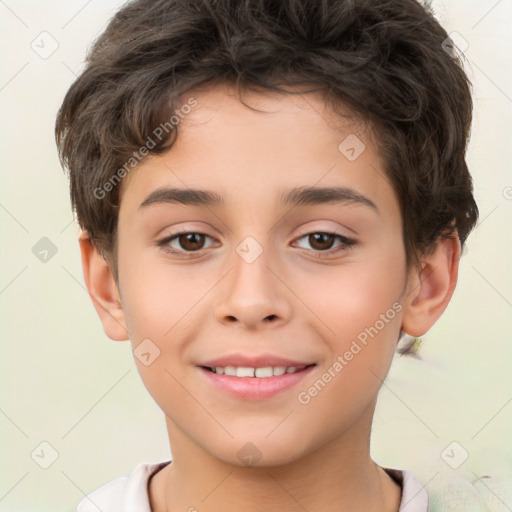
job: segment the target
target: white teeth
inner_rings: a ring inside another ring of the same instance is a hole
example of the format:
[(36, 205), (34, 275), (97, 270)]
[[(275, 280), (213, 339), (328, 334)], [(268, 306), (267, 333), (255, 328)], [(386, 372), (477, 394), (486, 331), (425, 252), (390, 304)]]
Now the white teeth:
[(236, 377), (254, 377), (255, 371), (255, 369), (250, 367), (237, 367), (236, 370)]
[(225, 367), (217, 367), (211, 368), (216, 374), (223, 375), (241, 377), (247, 377), (266, 378), (274, 376), (280, 376), (289, 373), (294, 373), (305, 368), (305, 366), (299, 367), (261, 367), (257, 368), (249, 367), (241, 367), (227, 366)]
[(227, 375), (232, 376), (236, 376), (236, 368), (232, 366), (228, 366), (224, 368), (224, 374)]
[(256, 368), (255, 371), (255, 376), (259, 378), (273, 377), (273, 371), (272, 367), (264, 367), (262, 368)]

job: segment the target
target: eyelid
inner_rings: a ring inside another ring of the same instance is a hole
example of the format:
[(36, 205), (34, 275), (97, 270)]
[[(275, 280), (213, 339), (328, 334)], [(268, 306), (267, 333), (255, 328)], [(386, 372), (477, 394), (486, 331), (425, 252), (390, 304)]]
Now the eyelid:
[[(307, 228), (299, 230), (299, 234), (296, 238), (302, 237), (306, 235), (317, 233), (322, 233), (339, 236), (345, 238), (350, 239), (350, 236), (338, 231), (336, 228), (318, 228), (315, 227), (311, 228)], [(348, 230), (354, 233), (356, 233), (352, 230)]]
[(295, 240), (302, 237), (306, 235), (317, 233), (323, 233), (331, 235), (340, 237), (348, 241), (352, 244), (359, 242), (359, 235), (352, 229), (348, 227), (343, 226), (343, 229), (334, 226), (330, 227), (326, 226), (322, 227), (310, 226), (303, 228), (299, 228), (299, 234), (295, 238)]
[[(293, 239), (296, 240), (310, 234), (323, 233), (331, 235), (338, 236), (350, 240), (351, 238), (343, 233), (339, 232), (333, 228), (321, 229), (323, 228), (312, 228), (306, 229), (300, 230), (298, 235)], [(159, 239), (159, 243), (167, 241), (167, 242), (181, 235), (190, 233), (203, 235), (210, 238), (214, 239), (214, 237), (204, 232), (199, 229), (193, 228), (185, 227), (175, 232), (173, 232)], [(351, 231), (355, 233), (352, 229)]]

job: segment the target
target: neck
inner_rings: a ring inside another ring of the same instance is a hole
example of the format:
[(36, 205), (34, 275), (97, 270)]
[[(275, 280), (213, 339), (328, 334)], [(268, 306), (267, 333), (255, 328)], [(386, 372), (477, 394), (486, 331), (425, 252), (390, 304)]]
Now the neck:
[(369, 438), (373, 408), (362, 415), (353, 427), (329, 441), (316, 451), (285, 464), (265, 467), (246, 467), (227, 463), (206, 452), (191, 440), (167, 418), (167, 424), (173, 443), (173, 462), (160, 471), (150, 482), (150, 499), (153, 512), (166, 512), (189, 511), (211, 512), (215, 511), (232, 512), (247, 509), (247, 504), (251, 504), (251, 508), (271, 512), (293, 512), (305, 510), (321, 510), (325, 512), (378, 512), (397, 512), (400, 501), (400, 489), (388, 475), (372, 461), (369, 452)]

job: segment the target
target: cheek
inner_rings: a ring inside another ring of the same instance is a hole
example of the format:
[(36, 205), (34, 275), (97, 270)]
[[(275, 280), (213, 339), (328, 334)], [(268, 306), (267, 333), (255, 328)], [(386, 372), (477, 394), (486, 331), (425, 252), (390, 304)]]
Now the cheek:
[(404, 279), (399, 272), (390, 269), (385, 259), (382, 255), (379, 261), (365, 265), (352, 265), (335, 270), (331, 269), (323, 275), (317, 272), (313, 281), (307, 285), (302, 287), (302, 295), (307, 298), (307, 303), (326, 327), (330, 337), (340, 340), (343, 344), (348, 339), (355, 338), (361, 332), (377, 323), (382, 328), (380, 320), (381, 315), (385, 315), (386, 327), (392, 324), (395, 328), (400, 319), (398, 314), (401, 307), (399, 303), (404, 285)]
[[(375, 397), (388, 371), (394, 355), (401, 324), (401, 295), (402, 281), (395, 276), (365, 267), (365, 270), (348, 272), (342, 277), (346, 286), (335, 286), (326, 282), (326, 291), (318, 295), (324, 306), (318, 309), (323, 324), (327, 324), (331, 331), (323, 339), (328, 355), (322, 366), (322, 372), (303, 387), (302, 403), (308, 402), (307, 410), (318, 416), (319, 421), (332, 426), (333, 433), (352, 418), (357, 417)], [(316, 300), (310, 294), (310, 300)]]
[(211, 286), (187, 265), (166, 264), (162, 259), (139, 253), (140, 256), (133, 261), (125, 261), (123, 270), (126, 277), (123, 289), (123, 307), (128, 328), (135, 337), (146, 337), (165, 340), (174, 334), (175, 327), (181, 327), (193, 314), (193, 308), (208, 291)]
[[(401, 326), (402, 294), (405, 284), (405, 257), (401, 250), (401, 245), (390, 246), (381, 245), (380, 251), (350, 265), (326, 272), (324, 278), (320, 275), (314, 286), (309, 289), (307, 296), (322, 324), (322, 330), (325, 334), (324, 343), (327, 349), (328, 357), (325, 362), (325, 369), (336, 375), (334, 379), (330, 374), (325, 375), (326, 380), (332, 379), (333, 385), (329, 385), (330, 392), (325, 393), (319, 403), (333, 399), (341, 406), (347, 407), (355, 397), (363, 403), (367, 402), (376, 393), (390, 366), (396, 347)], [(334, 369), (335, 361), (339, 363)]]
[[(191, 341), (200, 335), (200, 326), (205, 318), (198, 319), (198, 315), (206, 316), (206, 312), (201, 302), (212, 285), (192, 270), (192, 266), (166, 264), (163, 259), (140, 252), (137, 258), (125, 259), (123, 269), (126, 278), (123, 282), (123, 307), (135, 361), (142, 380), (156, 401), (163, 408), (168, 397), (169, 390), (173, 390), (173, 399), (177, 400), (181, 391), (173, 377), (180, 382), (184, 382), (186, 369), (182, 365), (187, 359), (187, 348)], [(147, 359), (136, 355), (150, 351), (151, 364), (147, 364)]]

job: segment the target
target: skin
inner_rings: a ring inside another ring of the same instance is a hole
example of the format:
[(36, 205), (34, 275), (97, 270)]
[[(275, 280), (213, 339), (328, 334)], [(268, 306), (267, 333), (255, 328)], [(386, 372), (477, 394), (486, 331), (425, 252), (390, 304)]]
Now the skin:
[[(371, 131), (355, 118), (342, 118), (326, 107), (320, 93), (287, 94), (244, 92), (243, 101), (262, 113), (244, 106), (232, 88), (226, 84), (190, 92), (199, 104), (180, 124), (176, 144), (161, 156), (150, 156), (124, 180), (118, 227), (119, 284), (85, 232), (79, 237), (85, 281), (106, 333), (112, 340), (131, 340), (133, 350), (146, 338), (159, 347), (160, 355), (148, 366), (135, 359), (145, 386), (164, 413), (174, 461), (150, 479), (149, 494), (153, 511), (240, 511), (250, 502), (251, 510), (280, 511), (398, 511), (401, 490), (370, 457), (369, 442), (376, 397), (391, 363), (401, 328), (411, 336), (421, 336), (435, 323), (450, 301), (456, 282), (461, 247), (457, 238), (441, 239), (419, 267), (407, 272), (399, 204), (374, 143)], [(317, 363), (312, 373), (298, 385), (271, 398), (259, 401), (232, 398), (210, 385), (196, 364), (236, 351), (249, 355), (264, 352)], [(279, 204), (279, 193), (298, 186), (348, 186), (372, 201), (378, 209), (356, 202), (286, 207)], [(301, 404), (296, 397), (319, 379), (359, 335), (396, 304), (401, 308), (309, 403)], [(151, 192), (162, 186), (213, 190), (224, 198), (223, 206), (159, 204), (138, 208)], [(157, 242), (181, 230), (208, 235), (203, 241), (174, 240), (170, 246), (181, 253), (167, 253)], [(337, 147), (349, 134), (355, 134), (367, 148), (352, 162)], [(255, 239), (263, 252), (249, 264), (235, 250), (248, 235)], [(261, 457), (255, 466), (247, 466), (236, 455), (248, 442), (256, 446)], [(356, 241), (348, 247), (335, 237), (324, 240), (324, 247), (307, 234), (334, 232)]]

